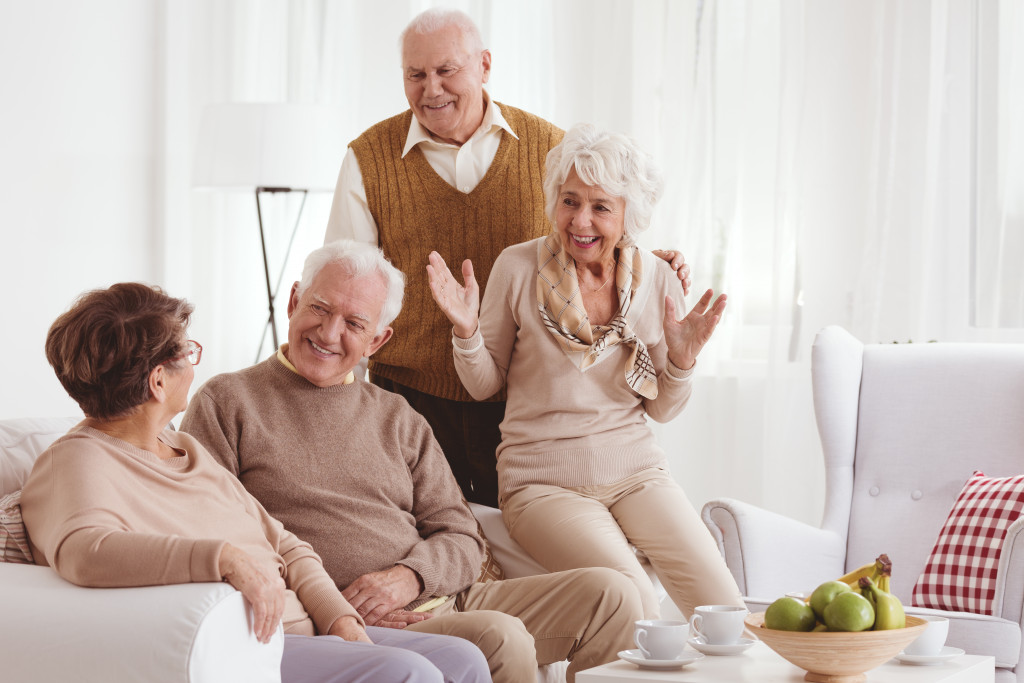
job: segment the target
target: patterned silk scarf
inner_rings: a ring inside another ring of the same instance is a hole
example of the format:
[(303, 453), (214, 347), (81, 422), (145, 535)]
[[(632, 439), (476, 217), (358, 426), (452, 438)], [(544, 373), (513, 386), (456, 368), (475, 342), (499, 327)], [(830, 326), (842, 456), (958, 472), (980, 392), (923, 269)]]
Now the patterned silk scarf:
[(625, 380), (632, 389), (645, 398), (654, 399), (658, 396), (657, 377), (646, 346), (632, 330), (626, 318), (632, 299), (642, 280), (642, 255), (635, 246), (620, 247), (616, 266), (615, 281), (619, 305), (618, 312), (608, 325), (591, 326), (584, 306), (574, 261), (563, 249), (562, 241), (556, 233), (551, 233), (541, 244), (538, 250), (538, 266), (537, 295), (540, 314), (545, 326), (567, 352), (581, 354), (579, 367), (584, 370), (594, 364), (607, 349), (621, 343), (633, 347), (625, 364)]

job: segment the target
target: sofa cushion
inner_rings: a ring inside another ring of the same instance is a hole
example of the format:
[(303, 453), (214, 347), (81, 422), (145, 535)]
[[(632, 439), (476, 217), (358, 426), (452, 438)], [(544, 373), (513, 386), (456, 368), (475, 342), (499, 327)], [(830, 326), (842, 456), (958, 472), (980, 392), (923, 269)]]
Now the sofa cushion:
[(22, 520), (20, 504), (21, 490), (0, 497), (0, 562), (10, 563), (33, 564), (32, 554), (27, 541), (27, 533)]
[(1024, 506), (1024, 475), (1001, 478), (989, 478), (979, 471), (975, 471), (958, 495), (934, 546), (923, 571), (913, 589), (912, 602), (914, 606), (991, 615), (995, 594), (1001, 549), (1008, 527), (1019, 517)]
[(80, 421), (81, 417), (62, 417), (60, 418), (28, 418), (5, 420), (0, 420), (0, 496), (20, 490), (24, 484), (38, 455), (73, 426)]

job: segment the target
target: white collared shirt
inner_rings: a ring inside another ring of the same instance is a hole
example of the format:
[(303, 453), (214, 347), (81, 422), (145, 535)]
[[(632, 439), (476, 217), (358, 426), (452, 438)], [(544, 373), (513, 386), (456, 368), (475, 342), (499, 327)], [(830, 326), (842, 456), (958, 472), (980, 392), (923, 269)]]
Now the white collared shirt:
[[(432, 169), (448, 184), (465, 194), (469, 194), (482, 180), (494, 159), (504, 130), (518, 139), (494, 102), (485, 94), (487, 105), (481, 125), (465, 143), (460, 146), (435, 140), (413, 115), (402, 155), (403, 159), (418, 144)], [(378, 230), (369, 209), (360, 168), (351, 146), (346, 153), (339, 173), (324, 243), (344, 238), (374, 245), (378, 244)]]

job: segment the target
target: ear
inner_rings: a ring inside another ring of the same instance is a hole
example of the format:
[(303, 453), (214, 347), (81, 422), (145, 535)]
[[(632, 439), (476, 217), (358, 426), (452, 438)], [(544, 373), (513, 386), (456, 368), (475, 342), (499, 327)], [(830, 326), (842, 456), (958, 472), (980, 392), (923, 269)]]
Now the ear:
[(488, 82), (491, 65), (491, 55), (490, 51), (485, 49), (482, 53), (482, 65), (483, 73), (482, 82), (486, 83)]
[(372, 355), (384, 345), (391, 337), (393, 333), (393, 329), (389, 326), (387, 327), (374, 337), (364, 350), (363, 357), (369, 358)]
[(149, 386), (151, 398), (159, 403), (165, 403), (167, 396), (166, 384), (168, 379), (166, 368), (162, 364), (155, 367), (149, 374)]
[(299, 300), (298, 289), (300, 283), (297, 281), (292, 285), (289, 297), (287, 309), (287, 317), (290, 319), (297, 308)]

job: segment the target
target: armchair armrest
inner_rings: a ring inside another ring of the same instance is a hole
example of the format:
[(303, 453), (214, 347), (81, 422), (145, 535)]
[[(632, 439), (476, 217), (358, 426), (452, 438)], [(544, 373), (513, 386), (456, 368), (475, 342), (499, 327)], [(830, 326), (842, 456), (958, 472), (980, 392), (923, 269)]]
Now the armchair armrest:
[(153, 683), (244, 681), (279, 683), (284, 637), (280, 629), (269, 644), (260, 644), (250, 632), (247, 606), (240, 592), (225, 583), (200, 583), (134, 588), (84, 588), (61, 579), (50, 567), (0, 563), (0, 602), (4, 607), (0, 627), (0, 642), (4, 643), (3, 677), (10, 680), (71, 680), (93, 682), (144, 680)]
[(773, 600), (791, 591), (811, 591), (822, 582), (843, 575), (845, 563), (845, 546), (837, 533), (817, 528), (737, 500), (727, 498), (712, 500), (704, 505), (701, 516), (719, 547), (743, 595)]
[(995, 592), (993, 603), (993, 615), (1020, 624), (1024, 624), (1024, 614), (1021, 609), (1024, 604), (1024, 517), (1018, 519), (1009, 526), (1001, 547), (999, 565), (997, 570)]

